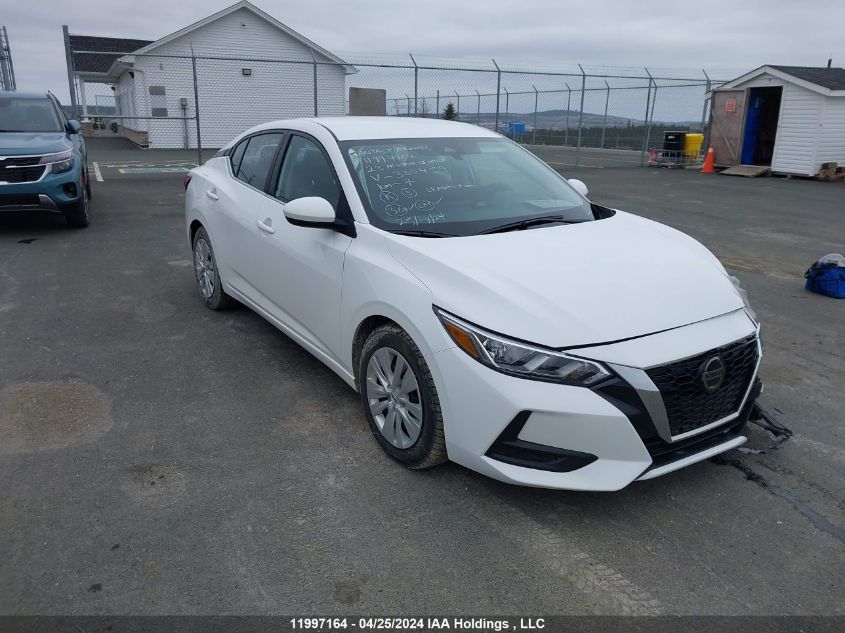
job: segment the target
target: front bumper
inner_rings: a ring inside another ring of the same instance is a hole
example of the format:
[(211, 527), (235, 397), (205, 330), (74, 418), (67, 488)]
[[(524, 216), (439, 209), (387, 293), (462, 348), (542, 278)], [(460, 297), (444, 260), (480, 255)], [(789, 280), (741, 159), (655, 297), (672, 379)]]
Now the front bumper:
[(30, 211), (54, 213), (58, 214), (63, 212), (64, 207), (78, 202), (84, 194), (84, 190), (81, 166), (77, 160), (72, 168), (66, 172), (57, 174), (47, 173), (36, 182), (14, 183), (0, 183), (0, 212), (25, 212)]
[[(704, 427), (697, 433), (667, 438), (641, 388), (618, 376), (603, 387), (592, 389), (515, 378), (485, 368), (456, 347), (432, 355), (444, 419), (449, 459), (494, 478), (519, 485), (564, 489), (606, 491), (618, 490), (637, 479), (651, 479), (741, 445), (745, 440), (741, 432), (761, 387), (755, 373), (739, 412), (718, 424)], [(664, 354), (670, 360), (700, 353), (756, 332), (756, 325), (741, 312), (672, 331), (618, 344), (612, 350), (602, 349), (600, 360), (613, 367), (612, 359), (631, 363), (638, 350), (644, 361), (639, 367), (649, 367)], [(626, 365), (633, 373), (638, 367)]]

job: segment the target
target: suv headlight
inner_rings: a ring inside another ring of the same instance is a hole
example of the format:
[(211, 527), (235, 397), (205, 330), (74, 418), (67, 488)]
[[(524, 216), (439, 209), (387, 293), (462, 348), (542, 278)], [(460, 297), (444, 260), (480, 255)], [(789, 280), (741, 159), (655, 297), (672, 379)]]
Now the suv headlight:
[(756, 313), (751, 306), (748, 297), (746, 290), (742, 286), (738, 278), (729, 274), (729, 278), (743, 301), (746, 311), (755, 323), (759, 323)]
[(611, 372), (597, 362), (571, 356), (557, 351), (512, 340), (471, 325), (460, 319), (440, 309), (435, 307), (435, 313), (454, 342), (471, 357), (490, 368), (503, 373), (523, 378), (588, 387), (612, 376)]
[(62, 173), (71, 169), (74, 161), (72, 149), (58, 153), (45, 155), (41, 157), (39, 164), (48, 164), (52, 173)]

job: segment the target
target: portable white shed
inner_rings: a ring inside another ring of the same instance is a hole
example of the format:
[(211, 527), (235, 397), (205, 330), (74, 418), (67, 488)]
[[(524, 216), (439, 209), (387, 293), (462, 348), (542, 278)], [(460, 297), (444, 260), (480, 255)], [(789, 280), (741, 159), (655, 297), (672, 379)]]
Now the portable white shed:
[(773, 173), (812, 176), (818, 173), (823, 162), (835, 162), (845, 166), (845, 68), (828, 67), (762, 66), (713, 90), (711, 95), (710, 144), (714, 150), (716, 166), (749, 165), (770, 166)]

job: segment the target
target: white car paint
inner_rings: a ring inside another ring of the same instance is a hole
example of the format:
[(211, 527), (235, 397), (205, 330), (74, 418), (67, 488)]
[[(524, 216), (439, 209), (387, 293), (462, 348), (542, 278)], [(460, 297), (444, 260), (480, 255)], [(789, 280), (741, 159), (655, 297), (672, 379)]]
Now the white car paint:
[[(441, 401), (449, 459), (510, 483), (566, 489), (617, 490), (631, 482), (673, 470), (672, 465), (652, 468), (652, 457), (626, 414), (592, 389), (512, 377), (479, 364), (455, 345), (432, 309), (434, 305), (488, 330), (541, 346), (575, 349), (572, 354), (642, 374), (644, 369), (699, 354), (757, 333), (758, 325), (745, 313), (743, 300), (717, 259), (695, 240), (666, 226), (620, 211), (600, 221), (495, 234), (439, 239), (394, 234), (372, 225), (337, 142), (356, 139), (433, 138), (499, 138), (495, 133), (471, 125), (425, 119), (390, 117), (345, 117), (276, 121), (251, 129), (230, 143), (263, 129), (307, 132), (325, 148), (342, 187), (355, 223), (355, 238), (334, 230), (292, 225), (285, 217), (285, 203), (234, 178), (227, 155), (215, 157), (193, 171), (185, 199), (188, 234), (200, 223), (210, 236), (225, 291), (259, 313), (321, 360), (352, 387), (356, 388), (353, 349), (356, 333), (369, 316), (387, 317), (411, 335), (428, 363)], [(505, 463), (484, 454), (517, 413), (533, 411), (518, 438), (522, 440), (596, 455), (598, 460), (571, 472), (552, 472)], [(678, 468), (738, 445), (743, 439), (733, 438), (676, 462)]]

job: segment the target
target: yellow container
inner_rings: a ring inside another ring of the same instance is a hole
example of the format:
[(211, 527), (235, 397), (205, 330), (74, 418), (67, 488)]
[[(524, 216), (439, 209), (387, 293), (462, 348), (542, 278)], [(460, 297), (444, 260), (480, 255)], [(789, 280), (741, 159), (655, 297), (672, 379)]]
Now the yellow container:
[(685, 137), (684, 150), (685, 157), (694, 158), (699, 156), (704, 139), (704, 135), (700, 133), (687, 133)]

